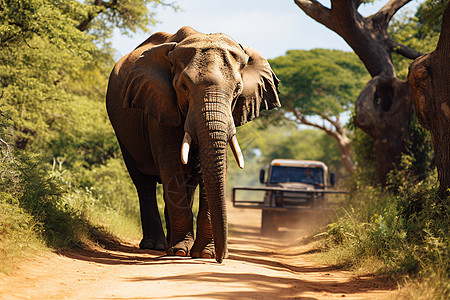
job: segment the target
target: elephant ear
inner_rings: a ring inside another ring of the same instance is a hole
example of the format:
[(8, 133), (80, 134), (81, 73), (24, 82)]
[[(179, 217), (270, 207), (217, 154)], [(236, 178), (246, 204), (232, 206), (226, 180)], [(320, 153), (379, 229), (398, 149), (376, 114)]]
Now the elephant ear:
[(175, 47), (176, 43), (164, 43), (153, 47), (143, 53), (134, 63), (128, 75), (123, 88), (122, 93), (124, 101), (123, 107), (144, 109), (145, 113), (158, 120), (158, 122), (171, 126), (178, 126), (181, 122), (181, 117), (177, 102), (176, 93), (172, 85), (172, 78), (170, 66), (168, 58), (168, 53)]
[(260, 112), (265, 109), (268, 110), (281, 106), (278, 96), (278, 88), (279, 80), (272, 70), (267, 60), (261, 56), (261, 54), (254, 49), (248, 46), (240, 44), (249, 57), (248, 63), (244, 68), (242, 74), (243, 86), (243, 90), (239, 97), (237, 98), (233, 112), (233, 116), (236, 127), (244, 124), (259, 116)]

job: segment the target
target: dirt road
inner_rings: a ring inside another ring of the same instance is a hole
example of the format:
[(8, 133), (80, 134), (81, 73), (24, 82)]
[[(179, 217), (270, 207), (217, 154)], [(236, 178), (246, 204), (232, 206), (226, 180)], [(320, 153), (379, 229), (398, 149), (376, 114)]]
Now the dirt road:
[[(390, 299), (396, 291), (395, 283), (385, 281), (372, 277), (356, 277), (350, 272), (327, 266), (321, 266), (313, 261), (314, 249), (311, 244), (302, 243), (300, 239), (293, 243), (293, 239), (282, 234), (276, 239), (263, 238), (259, 233), (261, 211), (236, 209), (228, 205), (230, 229), (229, 248), (229, 258), (220, 264), (208, 259), (195, 259), (162, 256), (162, 252), (148, 252), (136, 248), (136, 244), (108, 245), (104, 248), (70, 251), (38, 257), (22, 265), (14, 276), (0, 275), (0, 299), (292, 299), (377, 299)], [(296, 231), (297, 237), (303, 233)]]

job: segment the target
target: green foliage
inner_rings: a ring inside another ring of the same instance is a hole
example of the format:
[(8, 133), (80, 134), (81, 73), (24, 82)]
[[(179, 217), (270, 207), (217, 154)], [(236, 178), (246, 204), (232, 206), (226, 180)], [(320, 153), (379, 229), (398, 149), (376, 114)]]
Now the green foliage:
[[(389, 33), (392, 38), (400, 43), (423, 53), (429, 53), (435, 49), (440, 33), (443, 11), (448, 0), (427, 0), (422, 3), (415, 14), (411, 16), (410, 12), (396, 15), (393, 20), (391, 20), (389, 28)], [(408, 72), (408, 68), (411, 63), (411, 59), (406, 58), (393, 52), (393, 60), (398, 78), (406, 79)]]
[[(108, 120), (104, 103), (99, 101), (102, 97), (98, 96), (90, 98), (84, 97), (76, 97), (71, 106), (65, 107), (64, 123), (59, 123), (52, 125), (55, 131), (55, 135), (48, 139), (47, 146), (49, 151), (53, 157), (58, 157), (64, 161), (66, 167), (73, 167), (79, 164), (88, 169), (107, 162), (111, 158), (118, 156), (120, 152), (116, 137)], [(90, 100), (95, 99), (95, 101)]]
[(89, 10), (74, 15), (80, 24), (87, 21), (87, 30), (99, 38), (103, 40), (111, 38), (113, 29), (119, 29), (122, 34), (129, 35), (138, 31), (148, 32), (148, 24), (156, 24), (156, 19), (155, 11), (149, 10), (149, 6), (152, 9), (162, 5), (176, 10), (179, 8), (172, 3), (161, 0), (130, 0), (104, 1), (85, 0), (86, 5), (89, 5)]
[(75, 28), (76, 22), (69, 14), (70, 10), (76, 9), (78, 11), (82, 10), (84, 6), (75, 1), (61, 1), (35, 0), (1, 0), (0, 3), (0, 39), (2, 48), (10, 47), (13, 44), (18, 45), (38, 37), (54, 45), (59, 49), (67, 49), (72, 48), (72, 53), (80, 53), (92, 47), (90, 43), (90, 38)]
[(408, 264), (407, 255), (398, 253), (398, 246), (401, 245), (404, 239), (404, 234), (397, 229), (397, 218), (395, 214), (395, 204), (389, 196), (377, 189), (366, 188), (357, 193), (352, 194), (349, 201), (339, 214), (340, 216), (336, 222), (327, 225), (327, 240), (328, 244), (331, 248), (331, 256), (335, 255), (337, 259), (336, 264), (358, 268), (367, 260), (371, 258), (375, 258), (383, 262), (378, 271), (390, 272), (397, 271), (401, 267), (405, 267), (409, 268)]
[[(77, 1), (67, 0), (56, 1), (46, 0), (0, 0), (0, 181), (2, 220), (0, 231), (0, 251), (20, 255), (26, 248), (34, 250), (42, 239), (46, 245), (55, 248), (70, 247), (90, 239), (96, 239), (99, 231), (97, 224), (105, 225), (136, 237), (139, 232), (139, 218), (138, 203), (134, 187), (121, 160), (119, 147), (106, 113), (104, 102), (108, 76), (113, 65), (112, 52), (105, 43), (107, 37), (94, 29), (94, 24), (105, 31), (112, 30), (113, 22), (120, 23), (121, 29), (133, 31), (152, 21), (152, 15), (138, 8), (151, 2), (162, 3), (158, 1), (117, 1), (117, 7), (103, 7), (101, 13), (112, 18), (97, 19), (87, 31), (78, 30), (82, 22), (95, 19), (99, 11), (94, 3), (83, 4)], [(11, 245), (15, 242), (24, 246), (14, 253)], [(19, 237), (27, 235), (38, 242), (29, 243)], [(2, 257), (1, 264), (8, 265), (8, 261)], [(131, 230), (121, 230), (125, 226)]]
[(324, 114), (330, 116), (335, 116), (351, 108), (364, 84), (369, 80), (368, 74), (364, 67), (355, 54), (336, 50), (318, 49), (308, 51), (304, 50), (293, 50), (287, 51), (286, 55), (270, 60), (271, 66), (281, 81), (280, 89), (281, 93), (282, 110), (288, 111), (294, 108), (298, 108), (302, 110), (303, 114), (308, 115)]
[(350, 181), (349, 185), (349, 189), (352, 190), (357, 189), (364, 185), (375, 186), (377, 181), (377, 175), (376, 156), (374, 144), (374, 140), (367, 134), (357, 127), (352, 123), (348, 124), (352, 130), (353, 134), (352, 139), (352, 153), (355, 161), (357, 165), (357, 167)]
[(40, 224), (36, 222), (33, 216), (20, 207), (18, 200), (9, 194), (8, 193), (0, 192), (0, 215), (2, 216), (0, 219), (0, 258), (0, 272), (11, 274), (15, 263), (20, 260), (22, 255), (26, 255), (40, 250), (44, 248), (39, 235), (41, 229)]
[(111, 210), (119, 212), (123, 215), (136, 220), (139, 220), (139, 206), (137, 194), (134, 186), (130, 179), (122, 159), (111, 159), (103, 164), (83, 173), (82, 184), (92, 195), (99, 206), (103, 206), (103, 210)]
[(436, 197), (437, 189), (436, 183), (437, 181), (437, 175), (435, 171), (423, 180), (419, 180), (414, 173), (414, 165), (411, 156), (404, 155), (402, 158), (402, 169), (396, 172), (392, 172), (389, 177), (389, 184), (398, 189), (396, 197), (400, 200), (397, 204), (397, 212), (402, 221), (402, 226), (406, 232), (408, 240), (414, 243), (420, 243), (423, 238), (429, 235), (444, 237), (449, 231), (449, 204), (448, 199), (440, 199)]
[(410, 274), (420, 280), (429, 282), (433, 278), (440, 278), (441, 282), (433, 280), (433, 286), (426, 286), (429, 294), (431, 290), (438, 295), (449, 294), (449, 286), (441, 283), (449, 280), (449, 203), (449, 199), (441, 200), (436, 197), (437, 187), (437, 175), (435, 170), (430, 171), (424, 179), (419, 179), (414, 172), (414, 167), (411, 156), (403, 155), (400, 170), (391, 172), (389, 179), (391, 190), (367, 186), (367, 183), (356, 180), (349, 199), (338, 212), (337, 220), (328, 226), (325, 234), (329, 251), (324, 254), (324, 259), (329, 262), (358, 269), (360, 273), (376, 273), (404, 275)]
[(441, 28), (443, 13), (445, 8), (449, 1), (447, 0), (426, 0), (420, 6), (417, 11), (415, 15), (417, 19), (418, 23), (418, 38), (425, 38), (430, 35), (434, 35), (441, 32)]
[(77, 243), (80, 239), (81, 232), (86, 229), (84, 222), (80, 216), (69, 206), (64, 201), (62, 196), (67, 192), (50, 174), (50, 170), (43, 160), (41, 155), (30, 154), (23, 152), (17, 154), (14, 158), (4, 162), (4, 165), (9, 172), (3, 172), (0, 187), (5, 192), (4, 197), (18, 200), (11, 204), (16, 204), (30, 215), (36, 224), (40, 224), (40, 233), (49, 246), (58, 247), (67, 247)]
[(9, 109), (13, 124), (15, 139), (14, 143), (21, 148), (26, 147), (29, 142), (36, 143), (36, 148), (42, 148), (51, 131), (51, 126), (61, 120), (61, 110), (68, 105), (71, 95), (63, 88), (79, 76), (82, 68), (88, 60), (92, 59), (92, 55), (96, 48), (92, 43), (92, 38), (74, 28), (74, 21), (65, 12), (60, 10), (53, 2), (41, 0), (32, 1), (4, 1), (5, 8), (2, 12), (0, 35), (2, 42), (0, 46), (0, 84), (2, 91), (3, 100)]

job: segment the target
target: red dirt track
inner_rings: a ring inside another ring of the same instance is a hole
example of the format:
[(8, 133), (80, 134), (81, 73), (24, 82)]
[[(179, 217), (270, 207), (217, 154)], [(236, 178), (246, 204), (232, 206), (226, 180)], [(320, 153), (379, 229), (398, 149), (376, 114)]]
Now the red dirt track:
[(336, 299), (391, 299), (396, 291), (395, 283), (372, 277), (358, 277), (349, 272), (332, 267), (319, 265), (313, 260), (314, 246), (300, 241), (305, 232), (295, 231), (296, 239), (289, 238), (284, 231), (275, 240), (259, 235), (261, 211), (235, 208), (228, 204), (228, 214), (230, 227), (229, 248), (229, 257), (221, 265), (210, 259), (195, 259), (165, 256), (160, 252), (139, 250), (136, 243), (111, 244), (93, 249), (79, 249), (37, 257), (20, 265), (15, 274), (11, 276), (0, 274), (0, 299)]

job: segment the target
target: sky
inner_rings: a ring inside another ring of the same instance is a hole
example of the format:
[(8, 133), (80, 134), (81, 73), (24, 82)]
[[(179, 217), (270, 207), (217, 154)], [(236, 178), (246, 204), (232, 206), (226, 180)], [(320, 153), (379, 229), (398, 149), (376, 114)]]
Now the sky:
[[(180, 28), (187, 25), (200, 32), (207, 33), (214, 33), (221, 32), (227, 34), (237, 42), (245, 44), (252, 47), (261, 53), (265, 58), (269, 59), (284, 55), (287, 50), (296, 49), (310, 50), (316, 48), (336, 49), (346, 51), (352, 51), (341, 37), (309, 17), (291, 0), (230, 0), (222, 1), (200, 0), (173, 0), (181, 9), (175, 12), (172, 8), (158, 6), (156, 10), (156, 18), (159, 22), (155, 25), (149, 27), (152, 33), (163, 31), (170, 33), (174, 33)], [(115, 30), (112, 44), (117, 52), (117, 59), (131, 51), (149, 36), (149, 34), (140, 32), (130, 38)], [(368, 16), (379, 10), (388, 0), (378, 0), (374, 4), (362, 5), (358, 11), (364, 16)], [(417, 0), (414, 0), (404, 8), (409, 9), (417, 5)], [(329, 7), (329, 0), (319, 1)]]

